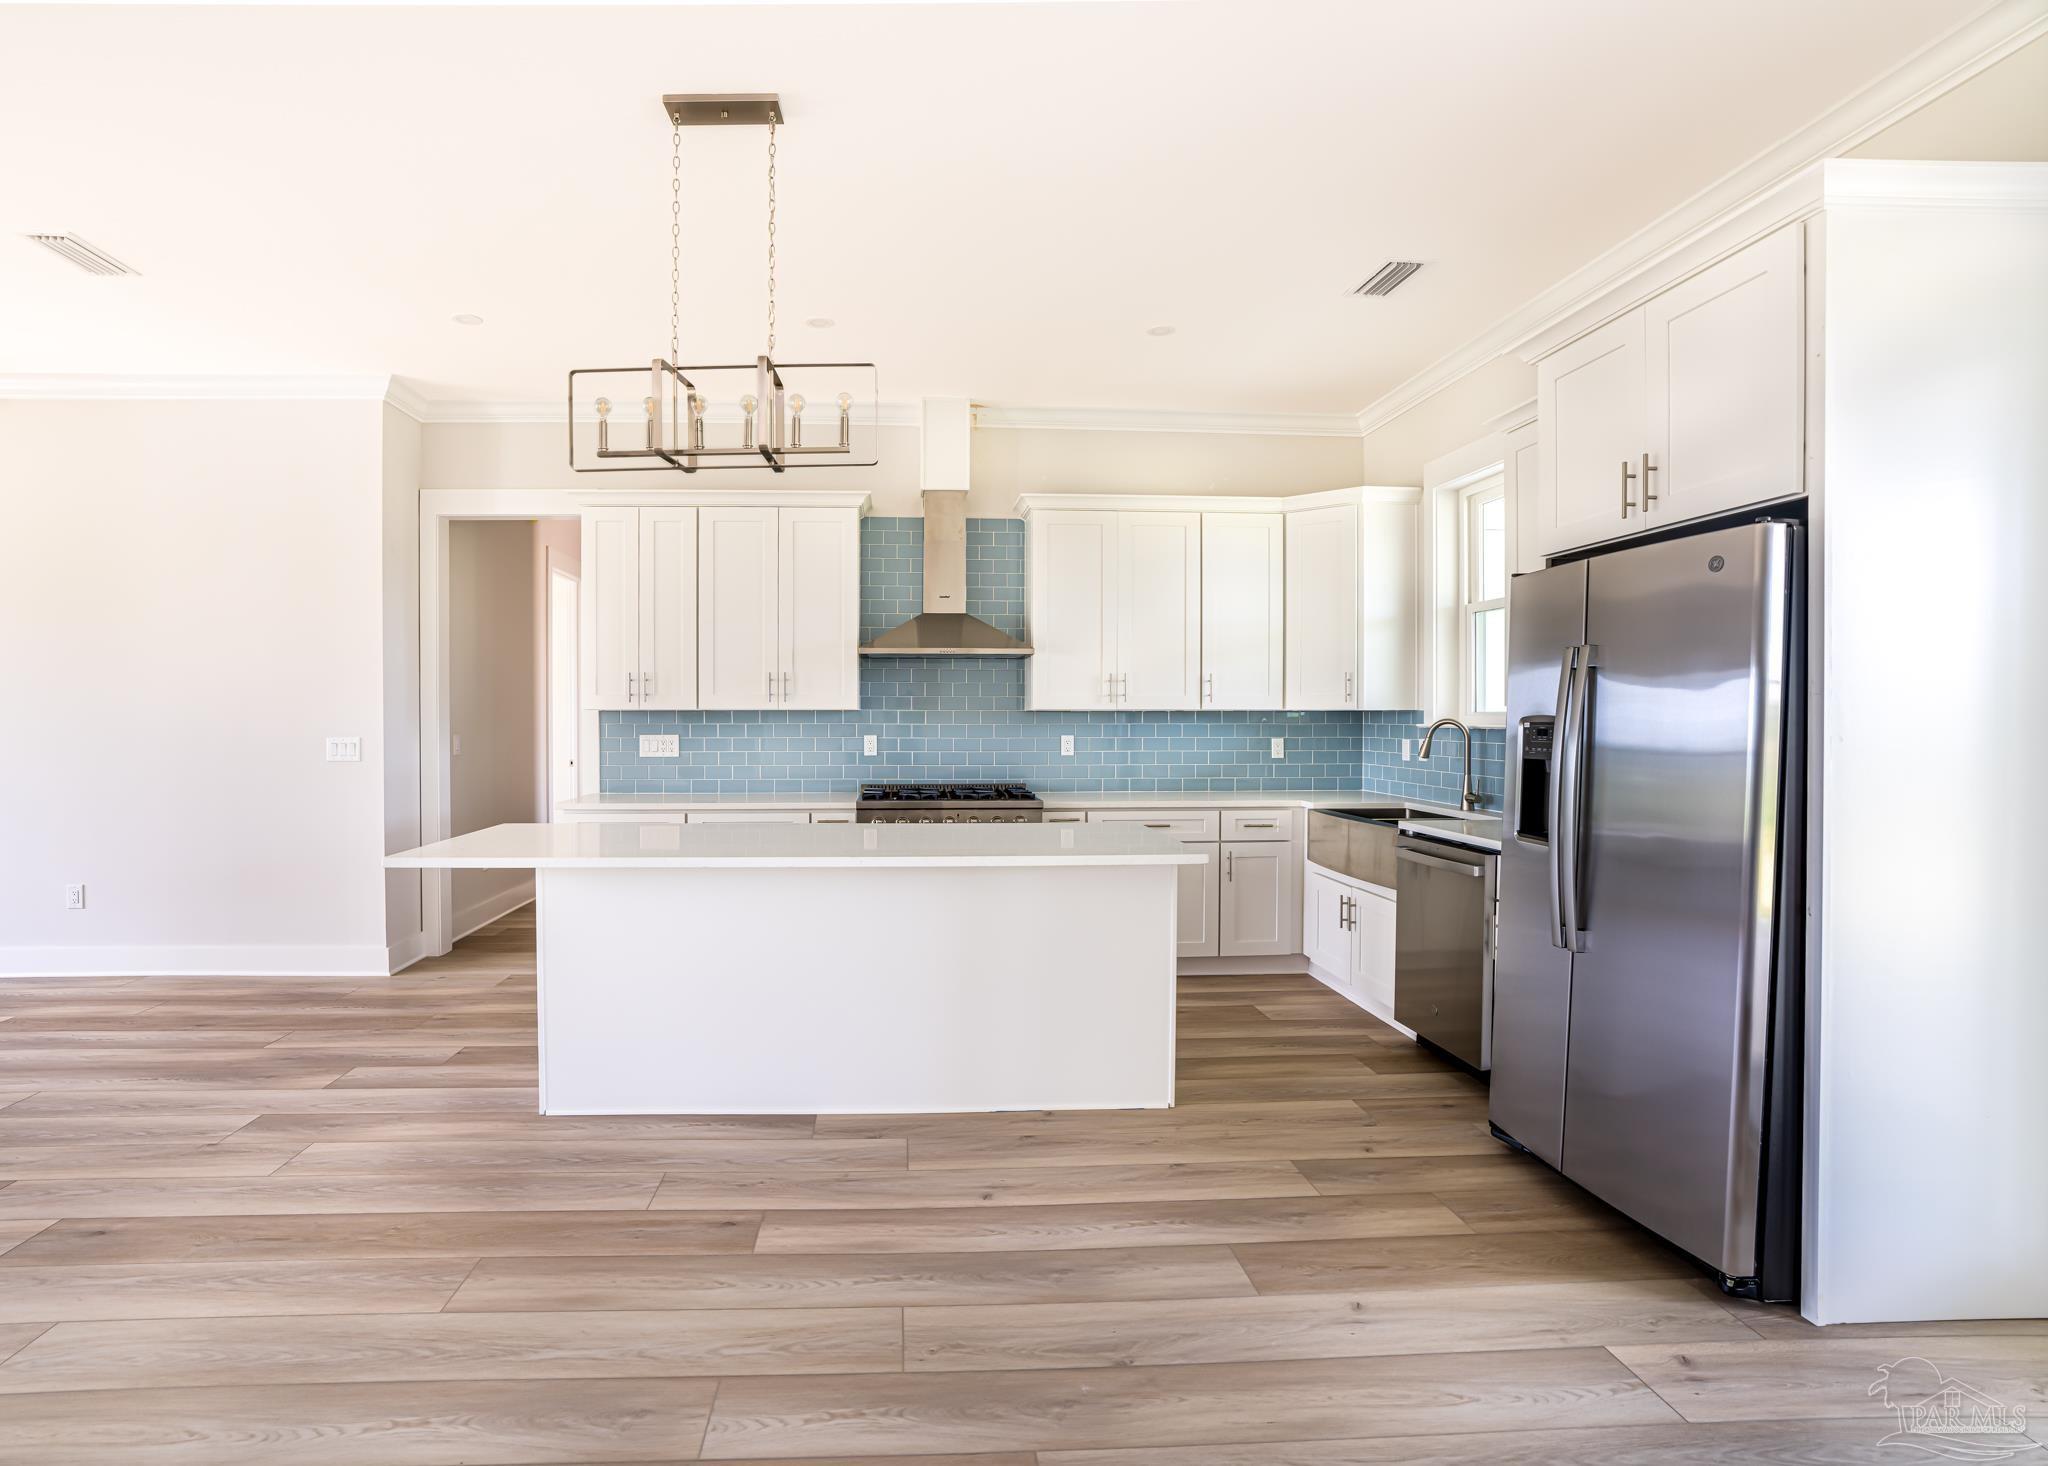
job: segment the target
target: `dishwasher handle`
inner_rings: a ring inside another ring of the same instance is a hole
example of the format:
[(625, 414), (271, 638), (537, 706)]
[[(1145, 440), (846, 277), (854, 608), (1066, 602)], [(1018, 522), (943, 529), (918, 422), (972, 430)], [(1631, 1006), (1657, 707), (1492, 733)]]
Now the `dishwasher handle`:
[(1396, 855), (1397, 860), (1444, 870), (1479, 879), (1484, 873), (1484, 865), (1423, 854), (1405, 847), (1397, 850)]

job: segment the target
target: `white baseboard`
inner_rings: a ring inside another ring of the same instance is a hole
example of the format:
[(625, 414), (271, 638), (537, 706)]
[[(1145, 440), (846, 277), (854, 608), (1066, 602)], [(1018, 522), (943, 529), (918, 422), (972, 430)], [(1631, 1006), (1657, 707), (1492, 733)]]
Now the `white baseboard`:
[(429, 949), (426, 934), (422, 932), (416, 932), (387, 947), (387, 973), (394, 975), (432, 954)]
[(308, 977), (313, 976), (381, 977), (388, 974), (389, 950), (383, 945), (293, 945), (235, 944), (231, 945), (105, 945), (0, 947), (0, 977), (151, 976), (159, 975)]
[(454, 917), (454, 940), (460, 940), (487, 925), (531, 903), (535, 898), (534, 880), (529, 877), (506, 889), (469, 904), (456, 911)]
[(1282, 956), (1228, 957), (1181, 957), (1178, 962), (1178, 973), (1185, 976), (1241, 976), (1307, 973), (1309, 969), (1305, 957), (1299, 954)]
[(1418, 1037), (1413, 1030), (1397, 1021), (1390, 1010), (1384, 1010), (1353, 989), (1339, 978), (1309, 963), (1306, 968), (1308, 975), (1351, 1003), (1410, 1039)]

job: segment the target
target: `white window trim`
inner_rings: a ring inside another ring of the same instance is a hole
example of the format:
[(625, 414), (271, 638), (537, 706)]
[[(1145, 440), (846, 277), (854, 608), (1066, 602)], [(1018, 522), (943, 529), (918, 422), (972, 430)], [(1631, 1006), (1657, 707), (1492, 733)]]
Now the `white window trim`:
[(1449, 715), (1479, 728), (1504, 728), (1504, 714), (1473, 715), (1462, 687), (1464, 540), (1460, 517), (1465, 505), (1465, 492), (1485, 483), (1505, 479), (1506, 438), (1497, 432), (1424, 465), (1421, 540), (1421, 584), (1424, 612), (1421, 629), (1422, 711), (1425, 722)]
[[(1476, 522), (1480, 505), (1492, 501), (1501, 501), (1505, 520), (1505, 477), (1498, 473), (1466, 487), (1458, 493), (1459, 569), (1457, 641), (1457, 702), (1462, 720), (1474, 727), (1504, 727), (1505, 710), (1482, 712), (1476, 706), (1476, 659), (1474, 655), (1474, 626), (1478, 614), (1490, 610), (1505, 610), (1507, 602), (1505, 584), (1499, 597), (1475, 600), (1475, 588), (1479, 578), (1480, 545)], [(1503, 581), (1508, 567), (1505, 522), (1503, 531)]]

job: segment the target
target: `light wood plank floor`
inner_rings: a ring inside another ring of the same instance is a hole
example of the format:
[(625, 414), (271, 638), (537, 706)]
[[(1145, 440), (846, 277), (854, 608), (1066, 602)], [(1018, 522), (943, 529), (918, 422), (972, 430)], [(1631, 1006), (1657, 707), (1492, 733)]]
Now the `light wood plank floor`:
[(1487, 1134), (1481, 1087), (1301, 976), (1188, 979), (1181, 984), (1179, 1106), (1172, 1111), (892, 1117), (539, 1118), (533, 1111), (532, 917), (520, 912), (396, 979), (88, 979), (0, 984), (0, 1462), (217, 1466), (523, 1466), (731, 1459), (952, 1466), (1345, 1466), (1349, 1463), (1881, 1462), (1921, 1454), (1879, 1442), (1893, 1422), (1867, 1391), (1880, 1365), (1915, 1355), (2031, 1414), (2048, 1417), (2048, 1326), (2038, 1321), (1816, 1331), (1790, 1312), (1725, 1301), (1684, 1258)]

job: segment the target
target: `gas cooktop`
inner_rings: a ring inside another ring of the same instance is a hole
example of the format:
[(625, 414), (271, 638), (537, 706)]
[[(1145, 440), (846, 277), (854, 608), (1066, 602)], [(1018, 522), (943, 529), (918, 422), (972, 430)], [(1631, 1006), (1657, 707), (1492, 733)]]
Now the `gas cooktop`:
[(1025, 785), (1010, 783), (918, 783), (914, 784), (863, 784), (856, 805), (856, 822), (931, 822), (935, 823), (1036, 822), (1042, 818), (1042, 801)]

